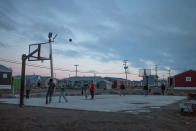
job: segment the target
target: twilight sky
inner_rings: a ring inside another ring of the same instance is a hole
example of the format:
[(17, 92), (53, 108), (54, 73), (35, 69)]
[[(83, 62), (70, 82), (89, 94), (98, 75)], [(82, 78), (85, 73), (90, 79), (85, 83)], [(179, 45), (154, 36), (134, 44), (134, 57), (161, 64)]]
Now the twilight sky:
[[(124, 73), (122, 61), (128, 59), (129, 73), (128, 77), (131, 81), (139, 79), (138, 74), (138, 69), (146, 68), (154, 70), (154, 65), (158, 64), (159, 76), (163, 77), (168, 75), (168, 69), (172, 69), (171, 75), (190, 69), (196, 69), (196, 0), (0, 0), (0, 60), (5, 59), (21, 62), (21, 55), (24, 53), (28, 54), (28, 45), (33, 43), (44, 42), (48, 41), (48, 32), (58, 33), (58, 35), (53, 46), (53, 51), (54, 67), (74, 71), (75, 67), (72, 65), (79, 64), (78, 70), (80, 71), (77, 75), (84, 76), (88, 76), (95, 72), (100, 76), (113, 76), (126, 78), (124, 74), (106, 74), (109, 73)], [(27, 67), (26, 72), (30, 74), (50, 75), (49, 69)], [(22, 65), (0, 61), (0, 63), (12, 68), (14, 75), (19, 75)], [(61, 77), (75, 76), (74, 72), (55, 70), (56, 77), (63, 78)], [(42, 62), (26, 62), (29, 64), (49, 66), (49, 61)], [(68, 38), (73, 38), (73, 43), (69, 43)], [(105, 74), (98, 74), (100, 73), (107, 73)]]

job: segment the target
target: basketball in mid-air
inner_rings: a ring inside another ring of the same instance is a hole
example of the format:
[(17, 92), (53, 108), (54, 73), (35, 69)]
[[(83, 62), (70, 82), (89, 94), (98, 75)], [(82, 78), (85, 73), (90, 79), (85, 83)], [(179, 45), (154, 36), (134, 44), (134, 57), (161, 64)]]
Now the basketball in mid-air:
[(72, 39), (70, 37), (69, 42), (72, 42)]

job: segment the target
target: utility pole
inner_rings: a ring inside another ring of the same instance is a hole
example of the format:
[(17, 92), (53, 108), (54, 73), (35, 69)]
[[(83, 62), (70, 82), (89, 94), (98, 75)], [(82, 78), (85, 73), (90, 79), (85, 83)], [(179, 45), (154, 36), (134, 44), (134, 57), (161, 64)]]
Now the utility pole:
[(128, 74), (127, 70), (128, 68), (127, 64), (128, 60), (124, 60), (123, 63), (125, 71), (126, 79), (126, 88), (127, 86), (127, 72)]
[(155, 68), (155, 74), (157, 77), (157, 71), (158, 65), (156, 63)]
[(169, 78), (171, 75), (171, 69), (168, 70)]
[(144, 69), (144, 77), (146, 80), (146, 86), (148, 86), (148, 76), (146, 72), (146, 69)]
[(50, 61), (51, 75), (52, 80), (54, 76), (53, 71), (53, 63), (52, 50), (52, 42), (54, 42), (54, 41), (57, 36), (57, 33), (53, 38), (53, 40), (51, 40), (52, 36), (52, 32), (49, 32), (48, 36), (49, 40), (50, 50)]
[(170, 81), (171, 83), (170, 79), (171, 73), (171, 69), (169, 69), (168, 72), (169, 76), (167, 81), (168, 85), (167, 85), (168, 87), (169, 89), (171, 84)]
[(94, 85), (95, 83), (96, 78), (95, 77), (96, 77), (96, 73), (94, 72)]
[(164, 82), (165, 75), (162, 75), (163, 79)]
[(53, 63), (52, 50), (52, 39), (51, 41), (52, 36), (52, 32), (49, 32), (48, 36), (49, 40), (50, 50), (50, 61), (51, 75), (52, 80), (53, 78)]
[(156, 63), (155, 68), (155, 76), (156, 74), (155, 86), (158, 86), (158, 77), (157, 73), (158, 65)]
[(80, 66), (76, 64), (77, 65), (73, 65), (76, 66), (76, 78), (77, 76), (77, 71), (78, 73), (77, 66)]

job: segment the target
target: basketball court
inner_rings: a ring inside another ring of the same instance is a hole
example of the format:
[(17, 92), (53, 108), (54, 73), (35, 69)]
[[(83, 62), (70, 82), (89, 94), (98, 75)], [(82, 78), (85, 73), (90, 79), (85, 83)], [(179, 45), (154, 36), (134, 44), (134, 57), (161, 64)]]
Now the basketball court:
[[(53, 96), (52, 103), (50, 104), (45, 104), (45, 97), (43, 98), (35, 98), (25, 99), (24, 101), (24, 105), (27, 106), (38, 106), (52, 108), (61, 108), (68, 109), (83, 110), (94, 111), (115, 112), (122, 112), (129, 113), (136, 110), (143, 110), (143, 112), (150, 112), (151, 109), (156, 108), (160, 108), (184, 99), (187, 97), (183, 96), (159, 96), (151, 95), (147, 96), (139, 95), (128, 95), (124, 96), (114, 95), (95, 95), (95, 100), (91, 100), (90, 98), (86, 100), (84, 96), (67, 96), (67, 98), (69, 102), (67, 104), (63, 101), (60, 102), (62, 103), (58, 103), (58, 96), (54, 97)], [(15, 104), (19, 104), (19, 98), (14, 98), (16, 99), (0, 99), (0, 101), (4, 103)]]

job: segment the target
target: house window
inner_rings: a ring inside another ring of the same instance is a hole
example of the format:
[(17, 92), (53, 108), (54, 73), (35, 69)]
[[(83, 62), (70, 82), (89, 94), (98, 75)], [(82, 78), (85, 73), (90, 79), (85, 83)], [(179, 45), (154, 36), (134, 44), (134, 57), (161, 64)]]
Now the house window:
[(191, 77), (186, 77), (186, 81), (191, 81)]
[(4, 80), (5, 79), (7, 78), (7, 74), (5, 72), (3, 75)]

